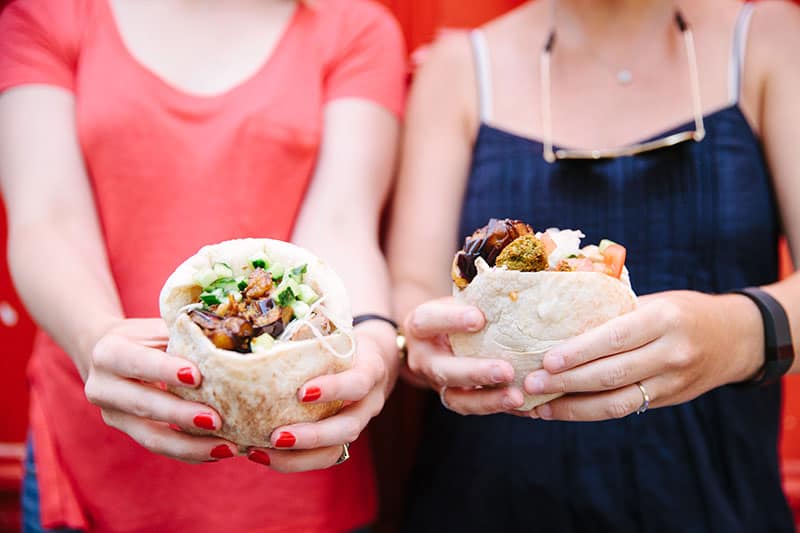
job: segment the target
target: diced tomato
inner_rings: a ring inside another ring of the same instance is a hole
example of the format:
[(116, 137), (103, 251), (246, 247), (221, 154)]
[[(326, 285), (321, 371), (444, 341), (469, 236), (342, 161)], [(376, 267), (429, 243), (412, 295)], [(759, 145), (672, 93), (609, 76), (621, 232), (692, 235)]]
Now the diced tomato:
[(545, 232), (540, 239), (545, 248), (545, 250), (548, 255), (552, 253), (556, 249), (557, 245), (553, 240), (548, 233)]
[(594, 267), (593, 262), (587, 258), (568, 258), (566, 261), (573, 271), (594, 272)]
[(616, 244), (612, 244), (605, 248), (603, 255), (605, 264), (609, 266), (611, 270), (611, 275), (616, 278), (620, 278), (626, 259), (626, 249), (622, 245)]
[(611, 267), (607, 265), (603, 262), (598, 262), (594, 261), (593, 264), (594, 271), (600, 273), (605, 274), (611, 276), (613, 275)]

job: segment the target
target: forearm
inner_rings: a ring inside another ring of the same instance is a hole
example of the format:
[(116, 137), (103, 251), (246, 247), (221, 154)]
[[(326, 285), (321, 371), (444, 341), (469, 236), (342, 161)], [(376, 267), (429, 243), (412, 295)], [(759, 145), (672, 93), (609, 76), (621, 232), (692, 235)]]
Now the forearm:
[(115, 287), (107, 266), (105, 254), (99, 239), (87, 234), (83, 223), (68, 217), (42, 220), (19, 225), (10, 224), (8, 239), (8, 256), (11, 273), (16, 289), (32, 317), (72, 358), (81, 374), (85, 378), (92, 347), (113, 322), (121, 318), (122, 313)]
[(780, 302), (786, 312), (791, 330), (794, 349), (796, 356), (794, 364), (790, 371), (793, 373), (800, 372), (800, 273), (796, 273), (777, 283), (764, 287), (764, 289)]

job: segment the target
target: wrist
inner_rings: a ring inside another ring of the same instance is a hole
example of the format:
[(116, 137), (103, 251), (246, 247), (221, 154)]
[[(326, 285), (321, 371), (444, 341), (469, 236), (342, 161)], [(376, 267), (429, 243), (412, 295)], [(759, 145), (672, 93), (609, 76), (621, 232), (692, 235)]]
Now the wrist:
[(748, 297), (738, 294), (726, 294), (718, 297), (726, 299), (720, 307), (730, 310), (726, 315), (731, 317), (726, 334), (733, 344), (730, 353), (732, 358), (730, 367), (733, 373), (729, 383), (745, 383), (757, 378), (762, 371), (765, 363), (764, 330), (761, 315), (757, 307)]

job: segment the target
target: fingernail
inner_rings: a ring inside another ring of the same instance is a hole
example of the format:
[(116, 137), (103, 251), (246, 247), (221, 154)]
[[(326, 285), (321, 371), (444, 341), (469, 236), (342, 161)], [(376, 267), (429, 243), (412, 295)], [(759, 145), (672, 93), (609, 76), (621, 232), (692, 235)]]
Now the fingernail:
[(321, 391), (319, 387), (313, 386), (305, 389), (302, 399), (303, 402), (310, 402), (318, 400), (321, 396)]
[(178, 370), (177, 374), (178, 380), (185, 384), (192, 385), (196, 383), (192, 372), (192, 368), (188, 367), (185, 367)]
[(252, 461), (260, 464), (266, 466), (268, 466), (272, 463), (268, 454), (260, 450), (252, 450), (247, 455), (248, 459)]
[(169, 428), (175, 431), (181, 432), (182, 430), (182, 428), (175, 424), (172, 423), (168, 424)]
[(556, 371), (561, 370), (565, 365), (565, 361), (563, 356), (559, 355), (550, 355), (546, 356), (547, 365), (546, 366), (550, 369)]
[(544, 392), (544, 382), (540, 377), (535, 377), (528, 380), (528, 385), (527, 389), (530, 394), (540, 394)]
[(552, 415), (552, 409), (547, 403), (537, 407), (537, 412), (541, 419), (549, 420)]
[(193, 418), (193, 422), (196, 427), (203, 429), (210, 430), (214, 430), (215, 426), (213, 416), (209, 413), (200, 413)]
[(276, 440), (275, 446), (279, 448), (286, 448), (294, 446), (296, 439), (294, 435), (288, 432), (281, 432), (278, 437), (277, 442)]
[(494, 366), (491, 370), (491, 377), (494, 383), (502, 383), (507, 381), (507, 373), (502, 368), (498, 366)]
[(483, 320), (483, 316), (481, 312), (477, 310), (473, 309), (466, 312), (464, 316), (464, 323), (465, 327), (469, 330), (475, 331), (479, 330), (482, 326)]
[(224, 459), (233, 457), (234, 455), (233, 451), (226, 445), (222, 444), (224, 445), (219, 445), (212, 449), (210, 456), (216, 459)]

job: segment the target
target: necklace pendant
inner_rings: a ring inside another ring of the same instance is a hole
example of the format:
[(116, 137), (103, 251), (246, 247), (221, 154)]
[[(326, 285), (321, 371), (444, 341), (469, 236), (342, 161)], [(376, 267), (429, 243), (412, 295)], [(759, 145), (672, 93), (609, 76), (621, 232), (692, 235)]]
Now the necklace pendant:
[(619, 84), (624, 85), (628, 85), (632, 82), (633, 78), (631, 71), (627, 69), (624, 69), (617, 72), (616, 77)]

